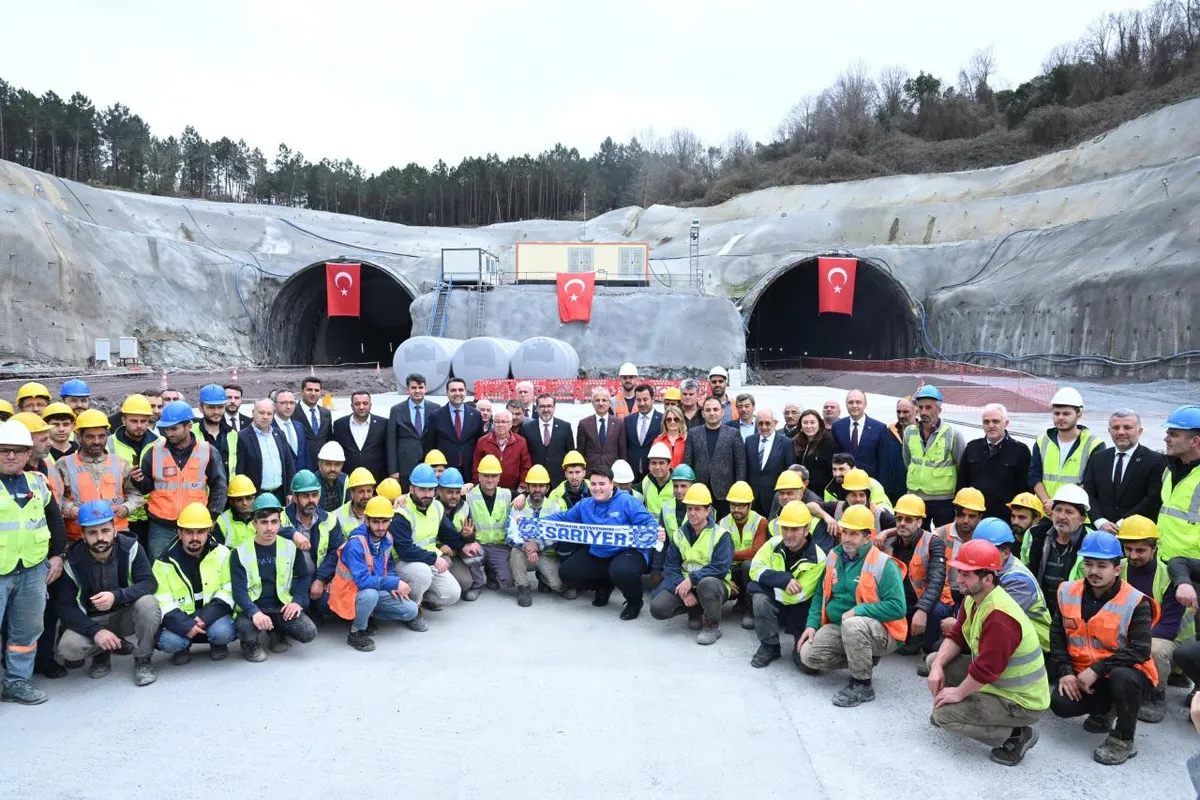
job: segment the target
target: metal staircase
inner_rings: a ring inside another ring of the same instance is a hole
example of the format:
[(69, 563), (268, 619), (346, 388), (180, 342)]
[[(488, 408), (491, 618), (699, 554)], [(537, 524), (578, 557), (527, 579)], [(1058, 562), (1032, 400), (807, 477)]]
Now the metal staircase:
[(428, 336), (442, 337), (444, 334), (453, 284), (452, 280), (441, 280), (438, 286), (434, 309), (431, 314), (427, 331)]
[(485, 299), (484, 287), (482, 284), (476, 287), (476, 293), (472, 337), (479, 337), (484, 335), (484, 309)]

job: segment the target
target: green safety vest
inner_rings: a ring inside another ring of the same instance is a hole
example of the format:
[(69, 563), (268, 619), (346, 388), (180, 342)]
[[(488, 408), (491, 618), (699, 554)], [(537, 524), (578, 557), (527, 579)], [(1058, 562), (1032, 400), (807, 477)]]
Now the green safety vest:
[[(108, 453), (113, 453), (127, 461), (133, 470), (140, 468), (140, 457), (150, 443), (144, 438), (142, 452), (135, 452), (132, 447), (119, 440), (114, 433), (108, 437), (107, 444)], [(148, 514), (144, 503), (128, 515), (128, 521), (133, 522), (147, 520)]]
[(673, 495), (670, 498), (664, 501), (660, 512), (662, 521), (662, 526), (667, 534), (668, 539), (673, 539), (680, 528), (680, 522), (677, 520), (676, 511), (677, 504)]
[(365, 517), (362, 519), (355, 517), (351, 510), (353, 501), (347, 501), (332, 514), (338, 521), (342, 528), (344, 534), (349, 538), (350, 533), (365, 523)]
[[(413, 541), (415, 545), (436, 555), (440, 555), (437, 542), (438, 531), (445, 514), (444, 506), (437, 499), (433, 500), (425, 513), (419, 512), (412, 503), (410, 498), (409, 502), (396, 511), (396, 514), (407, 520), (410, 526)], [(396, 558), (400, 560), (397, 553)]]
[[(681, 570), (686, 578), (690, 578), (692, 572), (696, 571), (710, 564), (715, 546), (720, 536), (729, 534), (715, 525), (709, 525), (697, 537), (695, 543), (689, 543), (685, 534), (679, 528), (671, 536), (671, 540), (680, 551), (682, 565)], [(734, 586), (731, 574), (727, 573), (724, 578), (725, 585), (732, 591)]]
[(1194, 557), (1200, 549), (1200, 467), (1194, 467), (1179, 484), (1175, 486), (1170, 468), (1164, 470), (1161, 495), (1162, 502), (1157, 521), (1160, 536), (1159, 545), (1159, 557), (1165, 561), (1180, 556)]
[[(565, 480), (549, 492), (548, 499), (554, 499), (562, 502), (565, 509), (567, 506), (567, 500), (566, 495), (567, 483)], [(589, 482), (585, 479), (582, 485), (590, 486)]]
[(1042, 484), (1048, 496), (1052, 497), (1061, 485), (1080, 485), (1088, 461), (1093, 453), (1102, 446), (1101, 440), (1085, 428), (1079, 428), (1078, 444), (1068, 458), (1065, 464), (1061, 464), (1061, 453), (1058, 443), (1046, 433), (1041, 434), (1036, 441), (1042, 460)]
[[(227, 478), (231, 478), (236, 474), (237, 460), (237, 431), (229, 430), (226, 435), (227, 451), (227, 459), (226, 463), (227, 473)], [(203, 442), (207, 441), (201, 422), (195, 422), (193, 425), (193, 434), (198, 442)]]
[[(320, 534), (314, 564), (319, 566), (327, 553), (332, 529), (339, 524), (336, 516), (332, 514), (327, 514), (325, 520), (317, 524), (317, 528)], [(281, 513), (281, 527), (293, 527), (297, 532), (304, 533), (296, 521), (292, 520), (286, 512)]]
[(202, 586), (200, 594), (195, 594), (192, 584), (178, 563), (173, 559), (168, 558), (156, 560), (153, 565), (153, 572), (157, 582), (155, 598), (163, 615), (178, 609), (189, 615), (195, 614), (198, 602), (203, 604), (219, 599), (224, 601), (232, 608), (234, 604), (231, 585), (230, 559), (231, 551), (228, 547), (219, 544), (211, 549), (199, 565)]
[[(768, 538), (782, 538), (782, 532), (778, 517), (768, 520)], [(814, 516), (808, 525), (809, 536), (813, 534), (818, 526), (823, 520)]]
[(904, 444), (909, 456), (909, 463), (907, 471), (907, 487), (909, 491), (925, 499), (942, 499), (952, 497), (956, 491), (957, 473), (953, 451), (955, 432), (954, 426), (943, 420), (926, 448), (921, 438), (919, 425), (911, 425), (905, 430)]
[(492, 511), (489, 512), (480, 489), (477, 485), (468, 493), (466, 505), (469, 509), (474, 528), (475, 540), (480, 544), (504, 544), (506, 539), (508, 514), (511, 498), (510, 490), (497, 487)]
[[(275, 544), (276, 562), (276, 593), (282, 604), (286, 605), (292, 602), (291, 586), (293, 577), (295, 556), (297, 551), (295, 545), (285, 537), (277, 536)], [(254, 540), (243, 544), (237, 548), (239, 559), (247, 574), (247, 588), (251, 601), (256, 603), (262, 594), (262, 582), (258, 565)], [(238, 608), (238, 615), (244, 612)]]
[(669, 478), (662, 487), (656, 487), (652, 476), (648, 475), (643, 478), (641, 485), (641, 492), (644, 504), (649, 512), (656, 517), (659, 513), (666, 501), (673, 499), (673, 483)]
[(23, 472), (31, 496), (23, 508), (19, 506), (12, 495), (5, 487), (0, 487), (0, 576), (12, 573), (20, 564), (27, 568), (33, 567), (43, 562), (48, 556), (50, 536), (44, 509), (52, 497), (44, 476), (36, 472)]
[(1036, 577), (1019, 559), (1012, 558), (1009, 568), (1001, 571), (998, 578), (1002, 589), (1005, 575), (1016, 573), (1021, 573), (1026, 576), (1035, 588), (1036, 596), (1032, 606), (1028, 609), (1023, 609), (1034, 628), (1041, 648), (1045, 651), (1050, 651), (1050, 630), (1052, 617), (1045, 602), (1044, 595)]
[[(893, 510), (892, 504), (883, 487), (876, 479), (870, 478), (871, 487), (869, 501), (872, 505), (887, 509), (889, 512)], [(824, 501), (831, 502), (839, 501), (837, 497), (826, 489), (822, 491)]]
[(740, 530), (731, 514), (723, 518), (717, 523), (717, 527), (730, 534), (735, 550), (741, 550), (751, 547), (762, 516), (752, 509), (748, 515), (745, 527)]
[(1017, 603), (1001, 587), (995, 587), (975, 610), (974, 598), (967, 596), (964, 601), (965, 624), (963, 628), (963, 636), (971, 652), (978, 653), (983, 625), (987, 617), (996, 610), (1005, 613), (1019, 624), (1022, 634), (1021, 641), (1004, 670), (994, 682), (981, 687), (979, 691), (1001, 697), (1030, 710), (1040, 711), (1048, 708), (1050, 703), (1049, 685), (1042, 648), (1032, 623)]
[[(1152, 594), (1160, 609), (1162, 608), (1165, 595), (1171, 584), (1166, 562), (1159, 557), (1152, 585)], [(1196, 638), (1196, 624), (1195, 613), (1191, 608), (1186, 608), (1182, 617), (1180, 631), (1175, 640), (1179, 644)], [(1123, 559), (1120, 570), (1120, 576), (1121, 580), (1127, 580), (1128, 561)], [(1080, 558), (1077, 562), (1081, 565), (1084, 559)], [(1077, 579), (1072, 574), (1072, 580)], [(1080, 574), (1080, 578), (1084, 577)]]
[(251, 520), (242, 522), (234, 518), (231, 509), (227, 509), (216, 519), (217, 527), (224, 540), (224, 544), (232, 550), (236, 550), (244, 543), (254, 538), (255, 530)]
[[(814, 595), (823, 578), (825, 554), (821, 548), (814, 544), (817, 554), (817, 562), (801, 560), (794, 565), (790, 572), (801, 586), (801, 593), (792, 595), (780, 589), (774, 590), (775, 599), (784, 605), (794, 605), (810, 600)], [(785, 556), (782, 552), (784, 548), (782, 536), (772, 536), (756, 553), (751, 563), (749, 576), (751, 580), (758, 581), (764, 571), (787, 571)]]

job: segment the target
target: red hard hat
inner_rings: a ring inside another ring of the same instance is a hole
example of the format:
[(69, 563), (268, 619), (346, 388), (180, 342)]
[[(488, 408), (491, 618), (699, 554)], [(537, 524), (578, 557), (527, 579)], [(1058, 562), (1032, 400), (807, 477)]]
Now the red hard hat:
[(978, 539), (973, 539), (962, 545), (956, 557), (949, 562), (951, 567), (964, 571), (985, 570), (997, 572), (1001, 569), (1003, 562), (1000, 552), (994, 544), (989, 541)]

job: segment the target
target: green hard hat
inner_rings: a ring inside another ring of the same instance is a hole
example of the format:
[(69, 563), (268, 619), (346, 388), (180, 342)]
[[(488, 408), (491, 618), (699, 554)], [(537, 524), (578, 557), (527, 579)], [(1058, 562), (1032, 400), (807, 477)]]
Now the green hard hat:
[(277, 511), (282, 511), (282, 506), (278, 498), (269, 492), (265, 492), (257, 496), (253, 504), (252, 510), (255, 516), (262, 512)]
[(320, 484), (316, 474), (309, 470), (305, 469), (297, 472), (292, 479), (290, 487), (292, 493), (320, 491)]
[(671, 476), (671, 480), (684, 480), (696, 482), (696, 475), (694, 471), (689, 465), (681, 464), (672, 471)]

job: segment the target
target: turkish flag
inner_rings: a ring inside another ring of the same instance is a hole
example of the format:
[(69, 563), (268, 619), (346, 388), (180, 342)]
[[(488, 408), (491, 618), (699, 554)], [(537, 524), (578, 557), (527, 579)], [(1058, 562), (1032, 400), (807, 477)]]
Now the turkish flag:
[(576, 321), (589, 322), (594, 291), (595, 272), (570, 272), (568, 273), (557, 273), (557, 293), (560, 322)]
[(327, 313), (329, 317), (339, 316), (360, 317), (360, 264), (326, 263)]
[(852, 315), (857, 260), (852, 258), (839, 258), (819, 257), (818, 262), (819, 296), (819, 313), (835, 313)]

